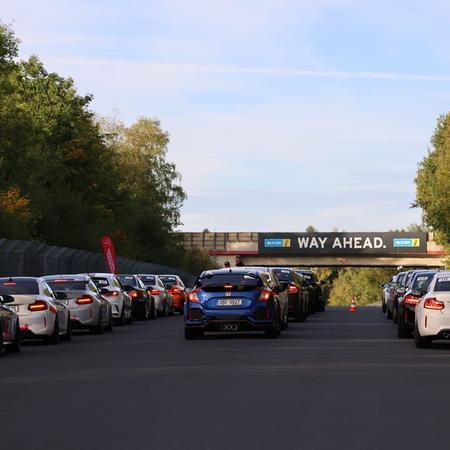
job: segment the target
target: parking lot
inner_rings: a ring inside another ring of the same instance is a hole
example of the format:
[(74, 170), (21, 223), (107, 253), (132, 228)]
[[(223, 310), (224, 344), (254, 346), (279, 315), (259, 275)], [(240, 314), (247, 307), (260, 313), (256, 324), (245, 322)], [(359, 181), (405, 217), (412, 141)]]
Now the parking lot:
[(271, 340), (259, 335), (231, 335), (188, 341), (184, 339), (182, 318), (177, 316), (115, 328), (113, 333), (94, 336), (75, 333), (71, 343), (51, 346), (35, 342), (23, 345), (22, 354), (11, 354), (1, 362), (0, 386), (2, 423), (2, 448), (59, 449), (278, 449), (282, 448), (315, 449), (359, 449), (408, 448), (447, 449), (450, 441), (447, 406), (450, 401), (450, 343), (434, 343), (432, 349), (419, 350), (408, 340), (399, 340), (394, 329), (379, 308), (360, 308), (353, 314), (342, 308), (329, 308), (325, 313), (316, 313), (303, 323), (292, 323), (279, 339)]

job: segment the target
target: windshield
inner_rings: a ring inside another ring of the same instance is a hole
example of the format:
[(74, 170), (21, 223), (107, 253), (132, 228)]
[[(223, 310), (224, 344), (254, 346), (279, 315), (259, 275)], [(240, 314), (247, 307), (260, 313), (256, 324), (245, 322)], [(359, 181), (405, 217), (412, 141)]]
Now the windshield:
[(89, 290), (88, 282), (84, 280), (68, 279), (55, 279), (53, 280), (46, 280), (47, 282), (54, 291), (80, 291)]
[(151, 285), (155, 285), (156, 283), (156, 278), (153, 276), (140, 276), (141, 281), (147, 286)]
[(293, 281), (292, 280), (292, 275), (290, 270), (284, 269), (275, 269), (272, 271), (274, 271), (280, 281), (289, 282)]
[(117, 277), (124, 286), (128, 286), (137, 287), (137, 283), (134, 277), (130, 275), (123, 275), (121, 276), (117, 276)]
[(225, 290), (238, 291), (246, 291), (253, 290), (262, 285), (261, 279), (257, 276), (253, 274), (230, 274), (213, 274), (198, 280), (197, 286), (208, 292), (220, 292)]
[(178, 284), (178, 280), (176, 277), (172, 276), (160, 276), (160, 278), (163, 283), (166, 287), (169, 287), (174, 286)]
[(11, 280), (0, 280), (0, 295), (39, 295), (39, 287), (37, 281), (33, 280)]
[(412, 290), (426, 290), (431, 282), (435, 274), (434, 273), (430, 273), (428, 274), (419, 274), (415, 279), (412, 286)]
[(436, 284), (434, 289), (435, 291), (439, 291), (450, 292), (450, 277), (442, 277), (437, 279)]
[(109, 282), (107, 278), (100, 278), (94, 277), (96, 278), (92, 278), (93, 281), (97, 287), (101, 289), (101, 288), (105, 288), (109, 286)]

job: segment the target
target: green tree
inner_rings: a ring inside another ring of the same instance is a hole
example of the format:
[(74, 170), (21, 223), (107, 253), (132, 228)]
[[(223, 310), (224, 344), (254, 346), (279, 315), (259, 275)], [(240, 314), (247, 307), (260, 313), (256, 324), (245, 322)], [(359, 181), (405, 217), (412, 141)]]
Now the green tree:
[(305, 230), (305, 232), (309, 233), (313, 233), (318, 232), (317, 228), (312, 225), (308, 225)]
[(431, 141), (432, 147), (419, 165), (416, 178), (416, 206), (423, 208), (424, 221), (428, 224), (437, 232), (436, 237), (446, 246), (450, 246), (450, 113), (439, 117), (434, 134)]

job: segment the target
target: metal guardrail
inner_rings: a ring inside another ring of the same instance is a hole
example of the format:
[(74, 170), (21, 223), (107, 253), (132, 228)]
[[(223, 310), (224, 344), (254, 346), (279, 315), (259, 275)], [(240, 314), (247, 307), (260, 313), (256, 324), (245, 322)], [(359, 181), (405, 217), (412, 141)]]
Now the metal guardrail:
[[(52, 246), (36, 241), (29, 241), (0, 239), (0, 276), (41, 276), (51, 274), (70, 274), (92, 272), (109, 272), (103, 254), (81, 250), (72, 249), (64, 247)], [(172, 267), (133, 260), (122, 257), (117, 257), (117, 267), (119, 273), (144, 273), (159, 274), (164, 273), (179, 275), (187, 286), (191, 286), (195, 279), (193, 275)]]

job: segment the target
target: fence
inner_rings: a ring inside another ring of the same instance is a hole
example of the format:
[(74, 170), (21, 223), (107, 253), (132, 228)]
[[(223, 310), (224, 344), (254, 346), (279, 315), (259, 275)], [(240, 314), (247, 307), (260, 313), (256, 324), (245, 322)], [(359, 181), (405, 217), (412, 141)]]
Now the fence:
[[(29, 241), (0, 239), (0, 276), (41, 276), (51, 274), (70, 274), (92, 272), (108, 272), (104, 254), (49, 245), (35, 241)], [(119, 273), (126, 273), (175, 274), (181, 277), (187, 286), (192, 285), (195, 279), (193, 275), (172, 267), (117, 257), (117, 267)]]

